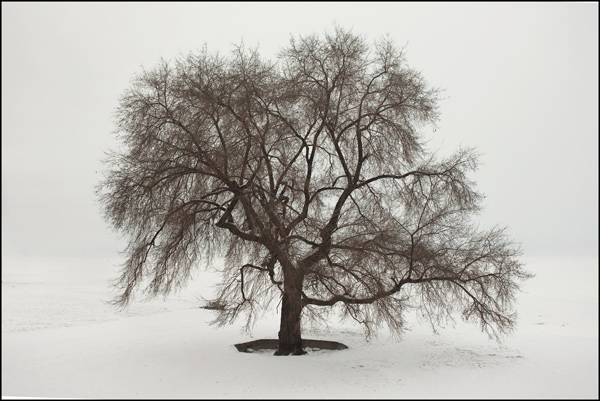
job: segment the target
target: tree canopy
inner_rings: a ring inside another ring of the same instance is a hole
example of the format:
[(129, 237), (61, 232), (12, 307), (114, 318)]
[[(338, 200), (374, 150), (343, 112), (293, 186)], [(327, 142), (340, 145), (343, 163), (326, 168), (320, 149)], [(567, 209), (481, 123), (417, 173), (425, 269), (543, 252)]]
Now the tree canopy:
[(299, 353), (300, 322), (321, 320), (333, 309), (361, 323), (368, 332), (384, 323), (400, 334), (406, 309), (418, 308), (435, 326), (459, 312), (496, 337), (515, 328), (514, 300), (520, 282), (530, 276), (519, 261), (520, 247), (509, 239), (504, 228), (480, 230), (472, 217), (479, 213), (482, 196), (467, 175), (477, 169), (477, 153), (472, 149), (460, 149), (450, 157), (439, 157), (427, 150), (421, 129), (438, 121), (439, 90), (429, 87), (421, 74), (408, 66), (402, 51), (387, 37), (369, 46), (365, 38), (338, 27), (332, 33), (293, 38), (273, 62), (261, 59), (258, 50), (237, 46), (228, 57), (203, 50), (139, 73), (121, 99), (116, 114), (121, 148), (108, 155), (106, 176), (97, 188), (106, 220), (127, 238), (126, 259), (117, 282), (121, 293), (116, 303), (125, 306), (140, 284), (148, 295), (166, 294), (184, 284), (195, 267), (210, 264), (212, 256), (221, 256), (226, 260), (217, 300), (226, 306), (215, 319), (222, 325), (244, 315), (249, 328), (260, 310), (281, 302), (280, 354)]

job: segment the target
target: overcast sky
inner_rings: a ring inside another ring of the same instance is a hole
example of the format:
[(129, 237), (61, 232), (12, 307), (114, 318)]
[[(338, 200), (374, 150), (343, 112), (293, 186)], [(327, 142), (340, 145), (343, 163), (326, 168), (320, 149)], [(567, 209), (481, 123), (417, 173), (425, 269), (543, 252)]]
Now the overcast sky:
[(88, 256), (113, 258), (125, 243), (102, 221), (93, 191), (101, 176), (103, 152), (114, 145), (111, 114), (133, 75), (156, 64), (160, 58), (170, 59), (208, 45), (209, 50), (228, 53), (235, 42), (258, 46), (264, 58), (273, 58), (278, 50), (288, 44), (290, 36), (323, 32), (336, 22), (371, 41), (387, 34), (400, 46), (406, 46), (408, 64), (420, 71), (432, 86), (444, 88), (440, 124), (430, 144), (449, 153), (461, 144), (479, 149), (483, 166), (474, 177), (480, 190), (486, 194), (482, 222), (508, 225), (511, 236), (522, 244), (526, 257), (598, 256), (598, 3), (355, 3), (152, 3), (2, 3), (2, 256)]

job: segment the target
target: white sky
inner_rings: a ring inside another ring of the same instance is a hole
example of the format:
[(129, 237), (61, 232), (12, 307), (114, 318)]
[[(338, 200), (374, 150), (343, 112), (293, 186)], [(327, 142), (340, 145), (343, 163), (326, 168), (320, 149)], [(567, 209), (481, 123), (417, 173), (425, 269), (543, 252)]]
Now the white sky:
[(143, 67), (152, 68), (162, 56), (167, 59), (207, 46), (211, 50), (227, 53), (235, 42), (258, 46), (266, 59), (288, 44), (290, 35), (321, 33), (335, 22), (373, 40), (386, 33), (407, 51), (408, 64), (421, 71), (431, 85), (445, 89), (440, 125), (430, 144), (448, 153), (461, 144), (476, 147), (483, 154), (481, 170), (473, 177), (487, 197), (481, 221), (508, 225), (513, 238), (522, 243), (526, 256), (598, 256), (598, 3), (589, 3), (309, 3), (119, 3), (2, 3), (2, 254), (12, 256), (88, 256), (113, 257), (124, 245), (101, 219), (93, 190), (99, 179), (104, 150), (114, 144), (111, 132), (114, 128), (111, 114), (133, 75)]

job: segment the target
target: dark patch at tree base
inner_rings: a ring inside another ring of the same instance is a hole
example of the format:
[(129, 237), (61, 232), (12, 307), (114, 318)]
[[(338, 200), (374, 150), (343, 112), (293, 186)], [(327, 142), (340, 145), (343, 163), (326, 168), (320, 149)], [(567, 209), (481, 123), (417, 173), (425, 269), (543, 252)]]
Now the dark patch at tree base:
[(349, 348), (341, 343), (333, 341), (320, 340), (306, 339), (302, 341), (302, 349), (301, 354), (297, 347), (290, 347), (294, 349), (279, 350), (279, 339), (260, 339), (244, 343), (236, 344), (235, 345), (239, 352), (246, 352), (250, 353), (256, 351), (264, 349), (270, 349), (278, 351), (274, 355), (298, 355), (305, 354), (304, 348), (314, 348), (334, 350), (341, 350)]
[(298, 355), (302, 355), (308, 353), (304, 349), (302, 342), (293, 343), (282, 344), (280, 343), (277, 349), (273, 355), (277, 356)]

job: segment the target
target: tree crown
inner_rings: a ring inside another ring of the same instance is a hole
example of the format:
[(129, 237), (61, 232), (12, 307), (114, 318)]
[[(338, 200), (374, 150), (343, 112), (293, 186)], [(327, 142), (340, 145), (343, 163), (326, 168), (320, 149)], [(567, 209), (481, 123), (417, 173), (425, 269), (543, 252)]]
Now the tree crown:
[(459, 309), (466, 318), (475, 318), (485, 330), (496, 336), (515, 327), (511, 309), (518, 281), (529, 277), (516, 258), (520, 251), (500, 227), (480, 232), (470, 218), (479, 211), (481, 196), (466, 175), (477, 168), (477, 155), (473, 149), (463, 149), (441, 160), (426, 150), (419, 129), (438, 120), (439, 90), (429, 87), (419, 72), (408, 67), (403, 54), (389, 39), (379, 40), (370, 48), (364, 38), (337, 27), (331, 34), (293, 38), (274, 63), (261, 60), (257, 50), (236, 47), (229, 58), (205, 50), (140, 73), (122, 97), (117, 112), (117, 131), (123, 146), (106, 160), (110, 170), (98, 190), (107, 221), (128, 237), (127, 258), (117, 284), (122, 292), (115, 302), (125, 306), (140, 283), (147, 278), (146, 292), (151, 295), (165, 294), (185, 283), (193, 267), (203, 259), (222, 254), (226, 261), (218, 299), (228, 305), (216, 319), (225, 324), (245, 312), (249, 328), (259, 307), (266, 307), (281, 294), (296, 289), (306, 317), (316, 320), (326, 312), (325, 306), (339, 305), (341, 313), (362, 323), (368, 331), (385, 321), (396, 333), (402, 330), (402, 314), (411, 300), (435, 325)]

